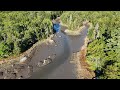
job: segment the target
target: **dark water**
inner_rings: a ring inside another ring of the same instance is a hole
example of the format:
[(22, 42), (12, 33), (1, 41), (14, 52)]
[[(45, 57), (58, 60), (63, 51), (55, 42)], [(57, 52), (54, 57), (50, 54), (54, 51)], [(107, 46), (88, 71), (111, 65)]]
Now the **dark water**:
[[(74, 79), (78, 78), (76, 76), (77, 72), (76, 71), (75, 65), (74, 63), (70, 63), (71, 59), (71, 57), (72, 53), (76, 53), (76, 52), (80, 51), (81, 48), (84, 43), (84, 38), (86, 37), (87, 31), (88, 30), (83, 30), (81, 34), (82, 35), (76, 36), (69, 36), (65, 35), (61, 32), (58, 33), (58, 36), (63, 36), (61, 37), (55, 37), (54, 39), (58, 45), (57, 47), (53, 46), (49, 47), (44, 45), (44, 47), (40, 49), (42, 50), (40, 51), (42, 51), (43, 48), (44, 52), (40, 52), (39, 52), (37, 57), (37, 54), (35, 58), (32, 59), (40, 58), (44, 59), (41, 57), (45, 56), (43, 57), (50, 55), (50, 53), (52, 53), (56, 54), (55, 60), (51, 63), (43, 67), (38, 69), (37, 72), (33, 73), (33, 75), (28, 79)], [(48, 48), (51, 48), (51, 50), (49, 53)]]

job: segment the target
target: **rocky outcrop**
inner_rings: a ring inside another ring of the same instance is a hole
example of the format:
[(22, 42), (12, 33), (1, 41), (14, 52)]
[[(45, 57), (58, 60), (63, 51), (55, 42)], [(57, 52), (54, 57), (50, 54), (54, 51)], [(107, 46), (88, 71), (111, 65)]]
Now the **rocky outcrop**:
[[(33, 69), (34, 67), (28, 63), (32, 62), (31, 61), (31, 59), (34, 55), (37, 50), (37, 46), (38, 47), (43, 43), (48, 44), (46, 45), (50, 45), (54, 44), (54, 40), (51, 40), (51, 38), (49, 38), (45, 40), (41, 42), (41, 41), (36, 43), (36, 44), (33, 45), (30, 49), (25, 52), (21, 54), (20, 55), (19, 57), (15, 58), (13, 58), (9, 60), (5, 59), (7, 60), (1, 60), (0, 63), (1, 64), (0, 67), (0, 79), (24, 79), (30, 77), (30, 76), (33, 72)], [(37, 67), (45, 66), (46, 65), (52, 62), (52, 61), (55, 57), (55, 55), (50, 55), (52, 56), (47, 56), (49, 57), (45, 59), (45, 60), (37, 62), (39, 64), (37, 64), (38, 66)]]

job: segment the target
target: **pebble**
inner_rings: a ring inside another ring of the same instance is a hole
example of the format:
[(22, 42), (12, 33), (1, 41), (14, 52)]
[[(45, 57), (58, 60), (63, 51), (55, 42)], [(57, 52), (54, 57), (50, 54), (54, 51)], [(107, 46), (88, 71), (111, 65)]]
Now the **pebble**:
[(6, 75), (4, 78), (5, 79), (7, 79)]
[(53, 40), (49, 40), (49, 44), (53, 44), (55, 42)]
[(18, 73), (18, 69), (14, 69), (14, 72), (17, 73)]
[(24, 63), (27, 59), (27, 57), (23, 57), (20, 61), (20, 63)]
[(44, 66), (47, 62), (47, 60), (44, 60), (43, 62)]
[(40, 67), (44, 64), (43, 63), (41, 60), (40, 63), (39, 61), (37, 66)]
[(29, 65), (28, 68), (33, 68), (33, 66), (31, 65)]
[(49, 59), (51, 56), (48, 56)]

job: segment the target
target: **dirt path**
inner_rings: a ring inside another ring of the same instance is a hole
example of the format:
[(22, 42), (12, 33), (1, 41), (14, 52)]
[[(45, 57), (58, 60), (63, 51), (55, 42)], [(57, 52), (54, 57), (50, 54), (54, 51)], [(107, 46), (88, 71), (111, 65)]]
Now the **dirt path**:
[[(66, 29), (67, 28), (62, 26), (61, 30), (57, 35), (56, 37), (52, 38), (52, 40), (48, 39), (48, 40), (40, 44), (37, 44), (33, 50), (31, 51), (34, 52), (30, 57), (25, 57), (22, 59), (24, 62), (25, 58), (27, 58), (25, 62), (26, 63), (19, 63), (18, 61), (13, 63), (8, 66), (10, 67), (0, 68), (0, 78), (3, 79), (27, 79), (25, 78), (34, 79), (75, 79), (82, 78), (82, 77), (79, 72), (79, 71), (81, 68), (79, 61), (79, 55), (81, 48), (84, 44), (84, 40), (87, 34), (87, 28), (84, 28), (84, 30), (82, 30), (80, 34), (76, 35), (72, 35), (65, 33), (67, 32), (62, 32), (66, 30)], [(59, 37), (60, 36), (62, 37)]]
[[(54, 61), (48, 65), (44, 67), (43, 67), (36, 72), (34, 73), (33, 74), (30, 78), (31, 79), (73, 79), (82, 78), (79, 73), (78, 68), (82, 68), (80, 67), (79, 58), (79, 53), (81, 52), (79, 52), (84, 43), (84, 40), (87, 34), (87, 29), (86, 29), (82, 31), (80, 35), (74, 35), (76, 36), (70, 35), (64, 35), (63, 33), (59, 32), (58, 36), (63, 36), (60, 38), (54, 38), (54, 40), (58, 41), (62, 40), (60, 41), (64, 41), (60, 43), (62, 44), (59, 43), (59, 46), (57, 47), (57, 51), (55, 51), (56, 57)], [(38, 57), (37, 57), (33, 59), (38, 59)], [(40, 56), (40, 53), (37, 55)], [(64, 29), (66, 28), (61, 28)], [(60, 53), (61, 51), (61, 55)]]

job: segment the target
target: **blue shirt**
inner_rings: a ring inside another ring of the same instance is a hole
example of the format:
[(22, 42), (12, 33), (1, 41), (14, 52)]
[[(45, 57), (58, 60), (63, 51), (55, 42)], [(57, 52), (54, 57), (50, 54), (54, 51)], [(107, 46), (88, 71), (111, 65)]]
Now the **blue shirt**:
[(53, 28), (57, 33), (60, 29), (60, 24), (58, 22), (57, 24), (53, 24)]

